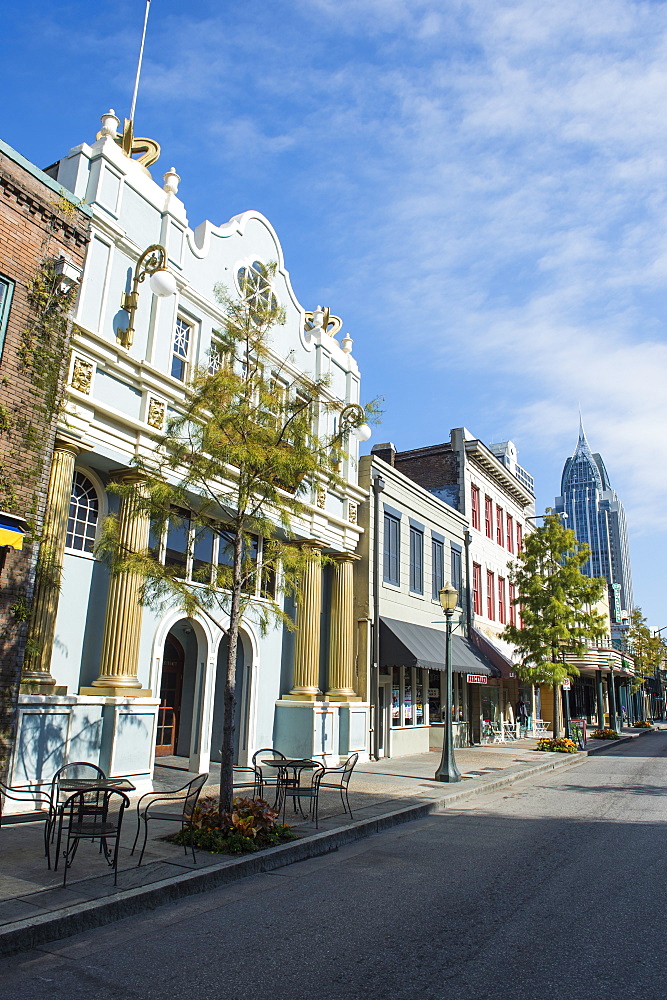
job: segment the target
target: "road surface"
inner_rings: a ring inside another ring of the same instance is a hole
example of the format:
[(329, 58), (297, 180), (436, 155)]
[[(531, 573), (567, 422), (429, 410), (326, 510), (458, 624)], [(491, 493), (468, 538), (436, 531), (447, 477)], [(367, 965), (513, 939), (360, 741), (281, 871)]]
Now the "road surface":
[(150, 1000), (397, 1000), (418, 997), (422, 1000), (589, 1000), (636, 997), (664, 1000), (667, 994), (664, 939), (667, 932), (667, 732), (653, 733), (561, 771), (527, 781), (419, 822), (402, 826), (325, 857), (307, 861), (58, 942), (0, 962), (0, 997), (15, 1000), (128, 1000), (135, 997)]

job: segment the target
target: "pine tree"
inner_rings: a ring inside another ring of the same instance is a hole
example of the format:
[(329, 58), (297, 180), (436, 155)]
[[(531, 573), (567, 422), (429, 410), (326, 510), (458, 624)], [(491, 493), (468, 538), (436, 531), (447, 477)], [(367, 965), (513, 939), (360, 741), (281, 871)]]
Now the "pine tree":
[[(292, 521), (305, 511), (304, 498), (327, 485), (343, 486), (339, 473), (346, 433), (324, 435), (317, 429), (328, 411), (344, 407), (327, 392), (328, 380), (299, 373), (288, 359), (280, 362), (270, 348), (270, 332), (286, 320), (271, 289), (275, 264), (252, 273), (235, 298), (221, 285), (214, 290), (225, 317), (207, 365), (194, 372), (185, 408), (170, 420), (151, 460), (137, 463), (143, 479), (138, 485), (118, 484), (113, 490), (126, 499), (135, 516), (149, 516), (154, 537), (161, 537), (167, 524), (183, 523), (194, 527), (197, 568), (188, 582), (181, 567), (161, 564), (152, 550), (129, 552), (120, 550), (114, 517), (107, 519), (100, 549), (109, 559), (115, 572), (134, 571), (143, 578), (141, 600), (144, 605), (179, 605), (185, 616), (207, 615), (228, 638), (220, 790), (221, 812), (231, 810), (233, 789), (235, 683), (239, 627), (246, 614), (263, 633), (276, 622), (293, 631), (295, 625), (280, 603), (283, 593), (297, 594), (306, 555), (293, 541)], [(378, 412), (374, 403), (363, 410), (360, 406), (345, 427), (350, 430)], [(257, 551), (262, 545), (261, 601), (256, 600)], [(214, 536), (223, 555), (214, 566), (202, 553), (210, 553)], [(280, 579), (281, 593), (276, 592), (276, 580)]]
[(503, 632), (503, 638), (514, 644), (521, 657), (516, 671), (522, 679), (534, 684), (551, 684), (554, 692), (554, 738), (560, 734), (559, 686), (566, 677), (579, 675), (577, 667), (566, 662), (567, 652), (573, 657), (584, 656), (587, 640), (601, 637), (606, 631), (605, 619), (593, 607), (602, 597), (606, 583), (604, 579), (592, 579), (582, 574), (581, 568), (591, 556), (589, 546), (578, 542), (573, 531), (564, 527), (559, 517), (548, 508), (544, 523), (524, 537), (524, 546), (509, 574), (510, 581), (516, 586), (516, 603), (520, 613), (520, 625), (509, 624)]

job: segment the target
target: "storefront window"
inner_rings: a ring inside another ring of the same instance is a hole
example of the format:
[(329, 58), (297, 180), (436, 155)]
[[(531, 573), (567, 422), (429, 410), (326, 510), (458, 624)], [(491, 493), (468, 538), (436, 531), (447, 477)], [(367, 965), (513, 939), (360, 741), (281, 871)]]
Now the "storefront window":
[(424, 700), (423, 691), (422, 670), (417, 670), (417, 679), (415, 687), (415, 725), (424, 725)]
[(441, 708), (441, 672), (437, 670), (430, 670), (428, 678), (429, 724), (438, 723), (442, 721)]
[(483, 692), (481, 699), (482, 715), (483, 721), (495, 725), (499, 723), (499, 693), (497, 688), (486, 687)]
[(407, 726), (413, 724), (413, 699), (412, 672), (411, 668), (404, 668), (404, 724)]
[(400, 726), (400, 705), (401, 701), (400, 694), (400, 668), (394, 667), (392, 671), (392, 726)]

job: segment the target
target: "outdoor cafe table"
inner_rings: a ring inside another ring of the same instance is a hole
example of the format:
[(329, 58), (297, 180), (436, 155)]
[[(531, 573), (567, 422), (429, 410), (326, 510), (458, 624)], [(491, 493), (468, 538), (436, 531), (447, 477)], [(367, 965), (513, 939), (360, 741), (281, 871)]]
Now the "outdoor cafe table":
[(279, 812), (284, 806), (286, 799), (289, 795), (289, 789), (299, 785), (301, 772), (305, 770), (314, 770), (321, 765), (315, 760), (303, 758), (291, 759), (287, 758), (281, 759), (268, 758), (262, 760), (261, 764), (276, 768), (278, 772), (277, 794), (274, 808)]
[(130, 792), (135, 790), (135, 785), (125, 778), (97, 778), (69, 779), (64, 779), (59, 782), (59, 788), (64, 792), (71, 792), (92, 790), (101, 791), (115, 791)]

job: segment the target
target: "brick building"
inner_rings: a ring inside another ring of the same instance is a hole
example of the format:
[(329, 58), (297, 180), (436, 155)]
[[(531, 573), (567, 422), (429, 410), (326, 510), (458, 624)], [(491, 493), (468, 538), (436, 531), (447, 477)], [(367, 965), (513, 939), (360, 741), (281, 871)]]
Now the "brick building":
[(37, 540), (44, 532), (44, 507), (63, 377), (68, 353), (69, 315), (74, 304), (88, 240), (90, 210), (74, 196), (6, 144), (0, 140), (0, 432), (0, 688), (0, 774), (4, 773), (13, 738), (15, 709), (25, 645), (26, 620), (32, 595)]

